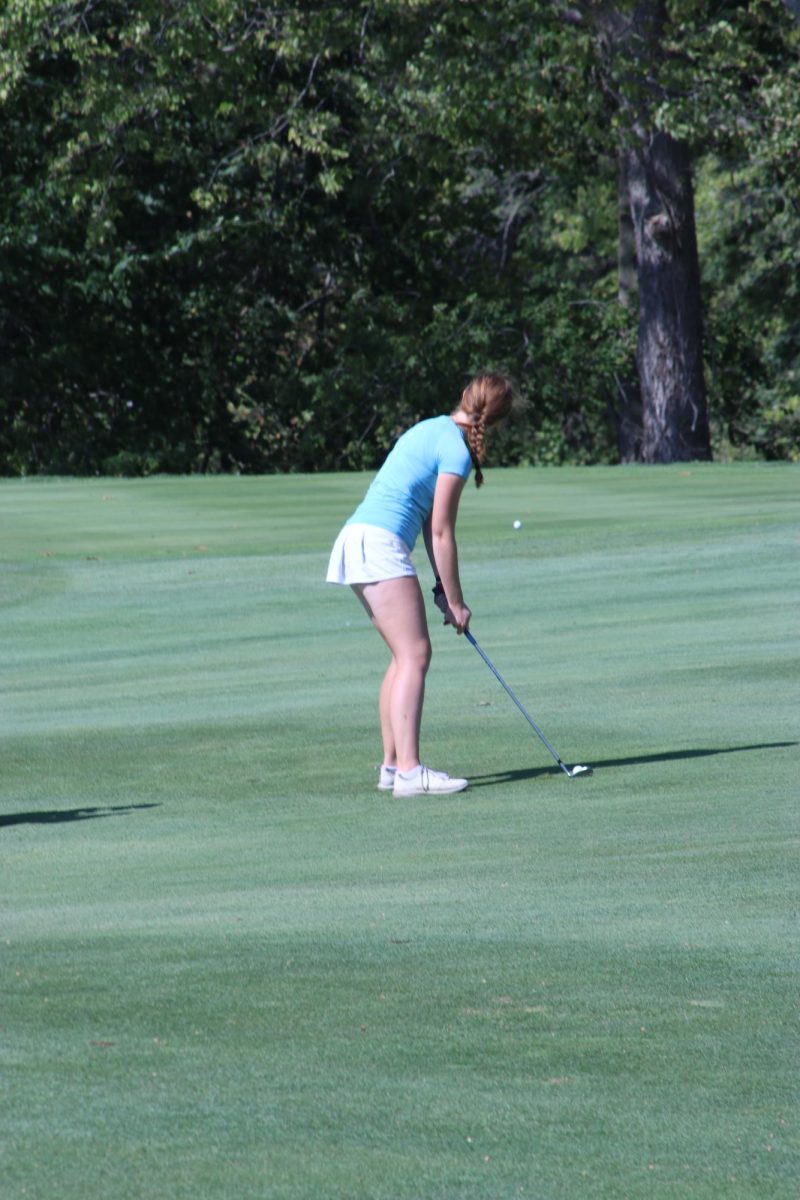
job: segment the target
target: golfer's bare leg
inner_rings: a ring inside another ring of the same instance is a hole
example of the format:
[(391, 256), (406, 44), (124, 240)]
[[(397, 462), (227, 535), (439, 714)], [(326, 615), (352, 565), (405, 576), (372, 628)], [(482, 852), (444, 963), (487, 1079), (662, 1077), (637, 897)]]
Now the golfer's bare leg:
[(413, 770), (419, 763), (419, 742), (426, 673), (430, 662), (431, 648), (422, 594), (417, 577), (407, 576), (372, 584), (355, 585), (354, 589), (367, 610), (374, 625), (385, 641), (392, 655), (392, 661), (382, 684), (380, 702), (382, 729), (386, 725), (384, 736), (384, 754), (394, 746), (397, 766), (404, 773)]
[(386, 672), (381, 686), (379, 700), (379, 709), (383, 748), (383, 762), (390, 766), (397, 766), (397, 751), (392, 724), (391, 713), (391, 697), (396, 671), (396, 663), (393, 656)]

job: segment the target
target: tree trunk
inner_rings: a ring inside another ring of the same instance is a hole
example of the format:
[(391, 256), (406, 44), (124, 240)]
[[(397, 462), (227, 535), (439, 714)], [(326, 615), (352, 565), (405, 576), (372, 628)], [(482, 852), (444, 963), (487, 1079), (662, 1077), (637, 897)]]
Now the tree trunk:
[(618, 300), (626, 308), (630, 307), (638, 287), (635, 234), (630, 202), (630, 191), (628, 177), (628, 154), (619, 150), (617, 158), (618, 272)]
[[(626, 153), (621, 150), (617, 156), (618, 186), (618, 300), (623, 307), (630, 308), (636, 300), (638, 285), (635, 236), (631, 212)], [(642, 440), (642, 405), (638, 374), (632, 361), (630, 370), (615, 378), (617, 393), (616, 404), (612, 404), (612, 416), (615, 424), (620, 461), (624, 463), (640, 461)]]
[(702, 324), (699, 269), (694, 217), (694, 199), (687, 148), (664, 132), (654, 132), (645, 143), (626, 150), (626, 171), (638, 261), (639, 327), (637, 354), (643, 417), (641, 459), (648, 464), (711, 458), (702, 355)]
[[(642, 412), (641, 443), (637, 450), (643, 462), (658, 463), (711, 458), (703, 368), (700, 281), (690, 165), (686, 146), (657, 128), (657, 103), (664, 90), (659, 74), (664, 63), (668, 13), (667, 0), (635, 0), (632, 4), (614, 0), (583, 0), (582, 10), (593, 22), (597, 33), (596, 52), (608, 95), (627, 127), (619, 162), (619, 194), (628, 194), (635, 246), (635, 263), (638, 279), (639, 320), (637, 365)], [(619, 225), (619, 300), (624, 304), (632, 300), (630, 230), (621, 218)]]

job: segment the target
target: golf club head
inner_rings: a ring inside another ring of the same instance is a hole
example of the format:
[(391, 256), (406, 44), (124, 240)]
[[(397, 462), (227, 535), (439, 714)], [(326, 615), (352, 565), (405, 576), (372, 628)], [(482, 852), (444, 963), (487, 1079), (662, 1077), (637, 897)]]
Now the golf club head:
[(592, 775), (593, 771), (592, 767), (585, 765), (576, 765), (568, 769), (568, 773), (571, 778), (574, 778), (579, 776)]

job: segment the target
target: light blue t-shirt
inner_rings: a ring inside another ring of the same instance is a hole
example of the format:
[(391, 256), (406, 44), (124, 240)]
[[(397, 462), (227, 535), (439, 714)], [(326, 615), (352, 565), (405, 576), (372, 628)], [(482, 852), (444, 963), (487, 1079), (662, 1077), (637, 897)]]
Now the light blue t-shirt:
[(471, 468), (471, 456), (461, 430), (449, 416), (440, 416), (418, 422), (400, 437), (373, 481), (364, 499), (346, 524), (363, 523), (386, 529), (403, 539), (409, 549), (413, 548), (425, 520), (431, 512), (437, 479), (440, 473), (455, 474), (467, 479)]

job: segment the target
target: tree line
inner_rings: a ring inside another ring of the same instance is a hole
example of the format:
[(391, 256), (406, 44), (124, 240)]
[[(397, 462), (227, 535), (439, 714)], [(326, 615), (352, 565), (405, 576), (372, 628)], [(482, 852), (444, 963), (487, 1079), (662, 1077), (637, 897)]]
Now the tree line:
[(7, 474), (371, 469), (408, 423), (454, 405), (466, 376), (483, 367), (506, 369), (517, 379), (523, 403), (494, 446), (496, 461), (510, 463), (664, 462), (713, 457), (800, 458), (800, 24), (790, 0), (508, 0), (491, 6), (471, 0), (285, 0), (275, 5), (236, 0), (78, 0), (9, 0), (0, 16), (0, 472)]

